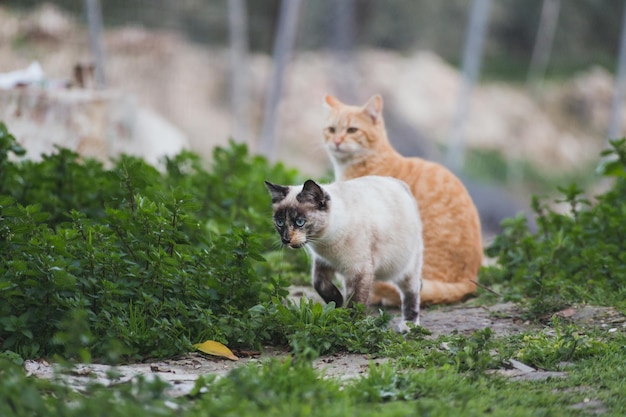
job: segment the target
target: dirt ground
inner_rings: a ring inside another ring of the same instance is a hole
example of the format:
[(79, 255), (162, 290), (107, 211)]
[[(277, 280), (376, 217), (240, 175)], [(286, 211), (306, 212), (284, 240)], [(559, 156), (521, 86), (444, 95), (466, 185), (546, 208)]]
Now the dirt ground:
[[(188, 394), (193, 387), (196, 379), (199, 375), (214, 374), (222, 377), (234, 368), (252, 363), (259, 363), (273, 357), (286, 357), (288, 352), (269, 347), (260, 352), (234, 352), (241, 358), (236, 361), (193, 353), (171, 359), (115, 367), (120, 376), (111, 379), (108, 374), (112, 367), (98, 364), (78, 365), (71, 371), (62, 373), (62, 379), (79, 391), (89, 382), (97, 381), (107, 386), (128, 382), (140, 374), (148, 378), (158, 377), (171, 383), (171, 387), (168, 392), (173, 397)], [(541, 328), (520, 319), (520, 308), (509, 302), (490, 306), (471, 306), (465, 304), (427, 309), (423, 311), (421, 325), (431, 332), (430, 339), (455, 332), (466, 334), (489, 327), (498, 336)], [(327, 377), (350, 379), (366, 374), (371, 363), (380, 364), (387, 362), (389, 358), (379, 358), (364, 354), (339, 353), (318, 358), (313, 365)], [(569, 308), (555, 314), (577, 324), (598, 326), (614, 332), (617, 328), (626, 327), (626, 317), (611, 308), (587, 306)], [(512, 359), (509, 368), (497, 371), (513, 379), (542, 379), (550, 377), (567, 377), (567, 372), (546, 372), (529, 367)], [(26, 361), (24, 367), (28, 373), (43, 378), (53, 378), (55, 374), (55, 365), (41, 361)], [(302, 294), (303, 289), (296, 289), (292, 293), (296, 298)]]

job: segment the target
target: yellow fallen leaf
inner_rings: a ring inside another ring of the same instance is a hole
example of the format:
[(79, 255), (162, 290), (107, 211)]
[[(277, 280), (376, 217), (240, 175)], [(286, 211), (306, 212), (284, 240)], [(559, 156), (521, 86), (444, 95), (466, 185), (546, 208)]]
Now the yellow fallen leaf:
[(229, 348), (222, 344), (215, 341), (209, 340), (199, 344), (194, 344), (193, 347), (202, 352), (211, 355), (215, 356), (224, 357), (234, 361), (237, 361), (239, 358), (233, 354), (233, 353)]

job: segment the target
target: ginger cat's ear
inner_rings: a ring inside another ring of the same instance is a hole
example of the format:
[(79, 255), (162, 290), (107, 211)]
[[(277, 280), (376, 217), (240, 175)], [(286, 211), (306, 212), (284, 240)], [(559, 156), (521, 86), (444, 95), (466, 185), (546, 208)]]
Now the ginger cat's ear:
[(339, 100), (334, 97), (330, 95), (325, 95), (323, 103), (324, 107), (325, 107), (329, 110), (334, 109), (341, 105), (342, 104)]
[(380, 95), (376, 94), (369, 99), (363, 107), (365, 112), (371, 117), (373, 123), (376, 123), (382, 115), (383, 103), (382, 97)]

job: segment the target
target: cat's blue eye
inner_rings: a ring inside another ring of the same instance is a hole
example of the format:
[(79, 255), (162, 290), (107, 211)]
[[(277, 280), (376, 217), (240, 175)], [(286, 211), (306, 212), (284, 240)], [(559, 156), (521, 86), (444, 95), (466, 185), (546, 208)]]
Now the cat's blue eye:
[(282, 219), (276, 219), (276, 225), (279, 227), (283, 227), (285, 225), (285, 221)]
[(296, 219), (295, 224), (298, 227), (303, 227), (306, 222), (304, 219), (298, 218), (300, 219)]

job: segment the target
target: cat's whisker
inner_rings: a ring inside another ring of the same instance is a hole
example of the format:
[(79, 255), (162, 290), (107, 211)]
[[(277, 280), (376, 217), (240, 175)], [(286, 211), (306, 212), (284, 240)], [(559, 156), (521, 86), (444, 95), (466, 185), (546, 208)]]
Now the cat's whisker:
[(272, 249), (274, 250), (278, 250), (283, 248), (284, 246), (281, 241), (280, 239), (277, 239), (272, 242)]
[(304, 251), (306, 255), (308, 261), (312, 261), (313, 255), (309, 246), (304, 246)]

